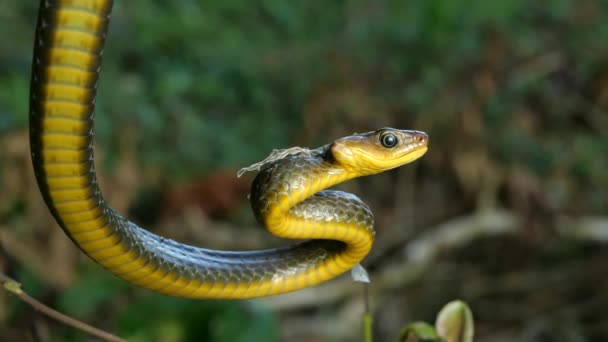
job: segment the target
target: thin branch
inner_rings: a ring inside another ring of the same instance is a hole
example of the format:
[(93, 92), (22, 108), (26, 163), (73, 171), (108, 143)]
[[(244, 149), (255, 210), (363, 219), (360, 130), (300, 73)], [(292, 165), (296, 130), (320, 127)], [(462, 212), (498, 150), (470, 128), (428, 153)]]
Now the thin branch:
[(34, 309), (55, 320), (96, 337), (106, 341), (117, 342), (125, 342), (125, 340), (108, 332), (98, 329), (59, 312), (49, 307), (30, 296), (23, 290), (20, 283), (0, 272), (0, 282), (5, 290), (11, 293), (30, 306)]

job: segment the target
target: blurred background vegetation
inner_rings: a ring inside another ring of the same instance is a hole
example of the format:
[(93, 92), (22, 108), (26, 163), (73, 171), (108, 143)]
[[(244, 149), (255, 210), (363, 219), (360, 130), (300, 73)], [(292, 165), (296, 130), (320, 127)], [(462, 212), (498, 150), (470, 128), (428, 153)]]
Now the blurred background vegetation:
[[(271, 149), (297, 145), (315, 147), (345, 135), (386, 126), (423, 130), (431, 136), (431, 148), (424, 158), (404, 168), (342, 185), (371, 204), (377, 219), (378, 241), (365, 263), (372, 276), (371, 294), (378, 341), (392, 341), (405, 323), (415, 320), (433, 321), (435, 313), (449, 300), (462, 297), (473, 308), (478, 341), (608, 341), (608, 22), (608, 3), (600, 0), (506, 1), (429, 0), (249, 1), (155, 1), (133, 0), (116, 2), (103, 65), (96, 122), (96, 153), (102, 188), (114, 207), (162, 235), (207, 248), (236, 249), (262, 248), (284, 244), (257, 227), (247, 206), (248, 180), (235, 179), (235, 170), (264, 158)], [(361, 287), (346, 277), (293, 294), (252, 301), (190, 301), (160, 296), (131, 286), (107, 273), (80, 253), (52, 221), (35, 186), (28, 153), (27, 123), (29, 75), (37, 2), (5, 0), (0, 5), (0, 268), (22, 282), (28, 291), (53, 307), (134, 341), (355, 341), (361, 339), (360, 320), (363, 308)], [(0, 340), (84, 341), (86, 336), (41, 317), (4, 293), (0, 293)]]

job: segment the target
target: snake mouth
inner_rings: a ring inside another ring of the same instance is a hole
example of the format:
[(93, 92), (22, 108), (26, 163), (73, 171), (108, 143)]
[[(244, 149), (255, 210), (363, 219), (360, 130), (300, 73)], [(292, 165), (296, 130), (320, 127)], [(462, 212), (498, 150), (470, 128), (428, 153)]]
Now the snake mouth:
[(361, 151), (361, 154), (365, 154), (367, 160), (366, 164), (375, 166), (375, 173), (384, 171), (396, 168), (412, 162), (423, 156), (428, 151), (428, 145), (424, 144), (418, 145), (408, 146), (398, 153), (393, 156), (389, 156), (388, 158), (379, 158), (377, 154), (371, 153), (367, 151)]
[(393, 168), (407, 164), (416, 160), (423, 156), (427, 151), (428, 149), (428, 145), (424, 144), (426, 145), (415, 146), (410, 148), (407, 153), (400, 157), (393, 160), (394, 165), (395, 164), (396, 165), (391, 168)]

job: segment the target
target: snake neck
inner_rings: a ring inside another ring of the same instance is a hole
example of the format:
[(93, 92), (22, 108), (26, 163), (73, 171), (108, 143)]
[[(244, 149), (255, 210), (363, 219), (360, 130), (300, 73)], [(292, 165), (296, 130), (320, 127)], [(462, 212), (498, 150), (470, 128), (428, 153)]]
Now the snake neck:
[(318, 193), (335, 185), (356, 177), (356, 175), (337, 164), (331, 153), (330, 144), (311, 151), (307, 154), (298, 154), (289, 156), (271, 163), (262, 168), (252, 183), (250, 195), (250, 201), (256, 220), (266, 227), (280, 225), (287, 216), (285, 214), (296, 205)]

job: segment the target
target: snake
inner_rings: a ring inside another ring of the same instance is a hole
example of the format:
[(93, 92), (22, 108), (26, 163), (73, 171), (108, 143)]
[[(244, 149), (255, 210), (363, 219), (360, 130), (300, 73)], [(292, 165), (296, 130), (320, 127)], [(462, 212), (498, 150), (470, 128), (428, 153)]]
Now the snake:
[(113, 4), (111, 0), (42, 0), (40, 4), (35, 38), (30, 93), (29, 125), (31, 156), (35, 175), (41, 194), (53, 217), (73, 242), (94, 261), (117, 276), (137, 286), (170, 296), (206, 299), (246, 299), (286, 293), (319, 284), (351, 270), (370, 252), (375, 237), (373, 215), (368, 205), (354, 195), (329, 188), (350, 179), (379, 173), (412, 162), (426, 153), (428, 146), (428, 135), (421, 131), (387, 128), (343, 137), (314, 150), (303, 149), (271, 158), (258, 166), (258, 172), (251, 185), (250, 200), (255, 219), (273, 235), (298, 241), (285, 247), (247, 251), (229, 251), (200, 248), (159, 236), (128, 220), (106, 202), (100, 189), (95, 169), (93, 147), (95, 103), (103, 52)]

